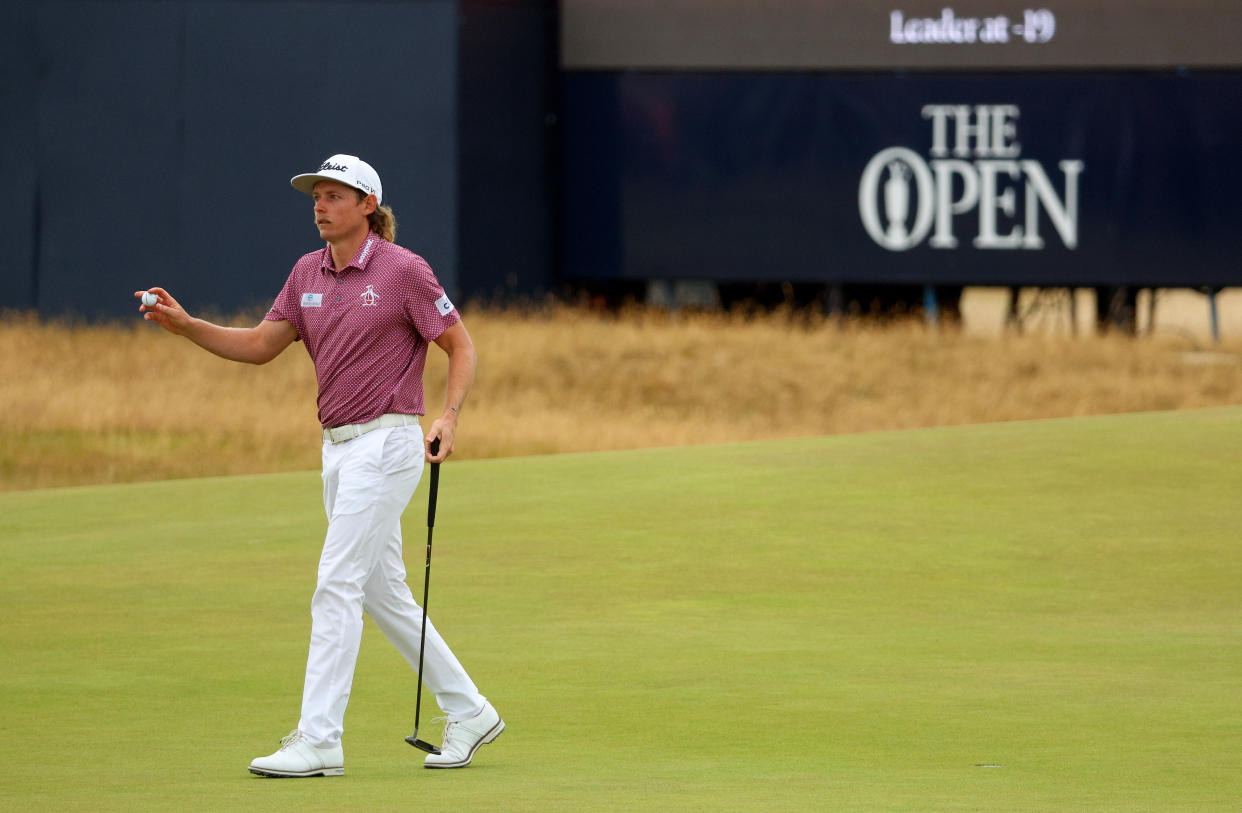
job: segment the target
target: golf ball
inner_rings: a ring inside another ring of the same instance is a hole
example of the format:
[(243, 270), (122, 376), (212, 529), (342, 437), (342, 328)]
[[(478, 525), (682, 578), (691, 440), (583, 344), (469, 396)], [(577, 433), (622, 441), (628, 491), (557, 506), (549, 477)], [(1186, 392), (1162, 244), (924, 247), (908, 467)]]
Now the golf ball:
[(142, 304), (148, 307), (154, 307), (158, 302), (158, 295), (150, 292), (145, 292), (142, 296)]

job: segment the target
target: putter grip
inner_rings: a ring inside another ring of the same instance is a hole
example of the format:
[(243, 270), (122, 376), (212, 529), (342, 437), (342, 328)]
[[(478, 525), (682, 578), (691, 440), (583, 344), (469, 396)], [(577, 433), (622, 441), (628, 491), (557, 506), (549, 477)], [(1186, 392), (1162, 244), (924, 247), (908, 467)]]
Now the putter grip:
[[(438, 489), (439, 463), (433, 462), (431, 465), (430, 480), (427, 524), (428, 528), (434, 527), (435, 514)], [(431, 443), (429, 448), (430, 452), (433, 456), (438, 453), (440, 444), (440, 438), (435, 438)]]

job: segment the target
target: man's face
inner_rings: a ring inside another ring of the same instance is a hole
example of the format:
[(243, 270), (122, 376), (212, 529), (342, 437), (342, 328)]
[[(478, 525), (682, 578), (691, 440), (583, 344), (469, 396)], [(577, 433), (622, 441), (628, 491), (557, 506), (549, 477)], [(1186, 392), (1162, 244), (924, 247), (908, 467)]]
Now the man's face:
[(321, 238), (329, 243), (355, 236), (360, 232), (364, 234), (368, 230), (367, 215), (375, 209), (375, 198), (369, 194), (360, 200), (357, 190), (339, 182), (328, 180), (321, 180), (313, 188), (314, 212), (315, 222)]

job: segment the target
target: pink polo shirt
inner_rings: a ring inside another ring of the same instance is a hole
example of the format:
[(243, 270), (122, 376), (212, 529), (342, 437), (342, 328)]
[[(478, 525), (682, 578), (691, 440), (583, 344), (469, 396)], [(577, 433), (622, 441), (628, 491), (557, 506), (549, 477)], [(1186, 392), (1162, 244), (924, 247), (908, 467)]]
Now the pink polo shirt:
[(461, 319), (425, 259), (372, 233), (341, 272), (334, 270), (329, 246), (299, 258), (265, 319), (292, 323), (314, 363), (318, 382), (318, 417), (324, 428), (366, 422), (386, 413), (424, 414), (423, 375), (428, 345)]

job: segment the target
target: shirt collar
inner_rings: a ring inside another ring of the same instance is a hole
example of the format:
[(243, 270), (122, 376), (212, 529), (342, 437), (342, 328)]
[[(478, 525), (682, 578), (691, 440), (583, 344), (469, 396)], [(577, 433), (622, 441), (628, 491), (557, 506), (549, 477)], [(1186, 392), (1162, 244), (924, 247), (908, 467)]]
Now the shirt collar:
[(367, 264), (376, 252), (382, 239), (375, 232), (369, 232), (366, 239), (345, 268), (337, 270), (332, 265), (331, 245), (325, 246), (321, 260), (321, 273), (343, 273), (351, 268), (359, 270), (365, 270)]

